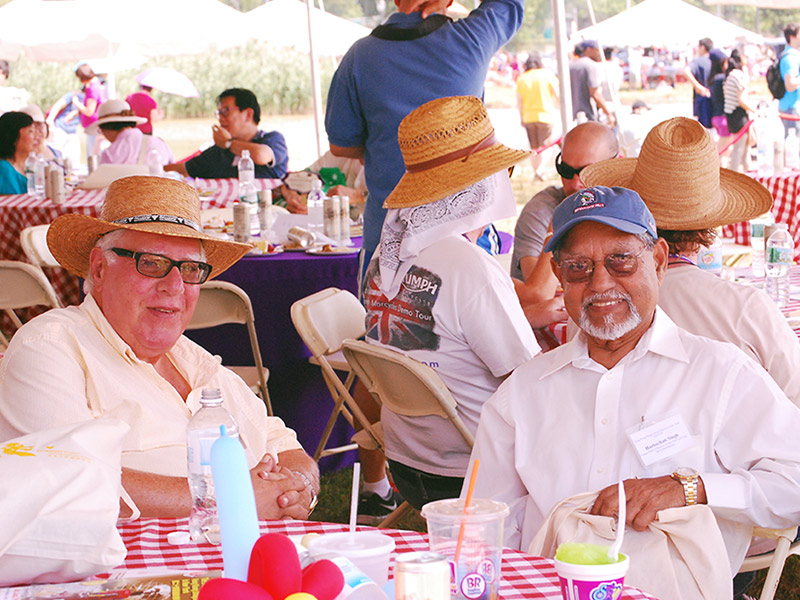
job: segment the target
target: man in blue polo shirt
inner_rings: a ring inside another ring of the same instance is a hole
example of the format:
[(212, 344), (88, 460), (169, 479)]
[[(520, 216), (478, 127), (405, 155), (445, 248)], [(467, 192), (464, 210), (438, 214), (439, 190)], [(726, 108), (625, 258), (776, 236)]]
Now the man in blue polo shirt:
[(184, 163), (168, 164), (163, 168), (167, 171), (177, 171), (183, 175), (198, 178), (234, 178), (238, 176), (238, 163), (243, 150), (248, 150), (255, 164), (255, 177), (260, 178), (282, 178), (287, 171), (288, 159), (286, 143), (283, 135), (277, 131), (265, 132), (258, 128), (261, 112), (256, 96), (249, 90), (238, 88), (232, 88), (222, 92), (218, 99), (218, 108), (216, 112), (219, 124), (212, 127), (214, 145)]
[(454, 22), (441, 14), (450, 3), (446, 0), (394, 0), (399, 10), (367, 37), (356, 42), (346, 54), (334, 75), (327, 100), (326, 127), (332, 153), (338, 156), (364, 159), (368, 194), (364, 216), (364, 265), (368, 263), (379, 242), (385, 211), (382, 203), (401, 178), (405, 169), (397, 137), (399, 122), (414, 109), (433, 99), (461, 95), (483, 96), (484, 83), (490, 59), (515, 33), (523, 22), (524, 0), (485, 0), (465, 18)]
[[(783, 29), (787, 45), (781, 56), (780, 63), (780, 73), (784, 80), (786, 92), (779, 102), (779, 112), (788, 115), (800, 115), (800, 23), (790, 23)], [(798, 120), (782, 119), (786, 133), (790, 129), (799, 129)]]

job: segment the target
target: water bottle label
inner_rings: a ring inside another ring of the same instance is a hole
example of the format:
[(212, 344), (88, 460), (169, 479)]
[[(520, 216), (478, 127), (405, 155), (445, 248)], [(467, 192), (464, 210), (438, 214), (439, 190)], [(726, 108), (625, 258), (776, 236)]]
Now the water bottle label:
[(793, 261), (793, 250), (790, 248), (773, 247), (768, 249), (767, 262), (775, 264), (782, 264), (791, 265)]
[(762, 223), (751, 223), (751, 237), (764, 237), (764, 229), (765, 225)]

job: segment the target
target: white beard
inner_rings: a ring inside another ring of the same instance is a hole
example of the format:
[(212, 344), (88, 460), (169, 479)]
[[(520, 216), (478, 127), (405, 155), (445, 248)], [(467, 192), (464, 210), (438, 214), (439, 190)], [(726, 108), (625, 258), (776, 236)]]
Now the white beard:
[[(636, 328), (642, 321), (641, 317), (633, 303), (630, 296), (622, 292), (606, 292), (608, 293), (597, 294), (585, 299), (582, 304), (578, 325), (588, 336), (602, 340), (616, 340)], [(605, 315), (603, 326), (598, 326), (592, 323), (586, 313), (588, 305), (594, 302), (614, 300), (622, 299), (628, 304), (629, 314), (622, 323), (617, 323), (612, 315)]]

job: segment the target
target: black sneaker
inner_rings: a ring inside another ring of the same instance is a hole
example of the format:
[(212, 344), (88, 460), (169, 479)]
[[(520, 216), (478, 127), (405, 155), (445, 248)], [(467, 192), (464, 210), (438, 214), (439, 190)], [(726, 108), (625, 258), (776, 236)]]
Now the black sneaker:
[(375, 526), (381, 523), (385, 518), (402, 504), (403, 500), (402, 496), (396, 491), (392, 489), (390, 497), (386, 499), (381, 498), (379, 494), (370, 492), (365, 492), (360, 494), (357, 518), (357, 523), (361, 525), (366, 525)]

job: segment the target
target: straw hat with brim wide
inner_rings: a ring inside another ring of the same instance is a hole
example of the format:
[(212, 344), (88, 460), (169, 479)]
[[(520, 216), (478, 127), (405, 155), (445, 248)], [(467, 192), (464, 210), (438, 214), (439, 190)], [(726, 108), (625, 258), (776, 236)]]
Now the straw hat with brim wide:
[(136, 116), (129, 105), (125, 100), (117, 99), (112, 99), (101, 104), (98, 110), (98, 119), (88, 127), (86, 129), (86, 133), (90, 135), (94, 135), (98, 133), (100, 126), (106, 123), (119, 122), (130, 122), (138, 125), (147, 121), (147, 118)]
[(771, 194), (764, 186), (748, 176), (719, 166), (719, 158), (715, 143), (700, 123), (686, 117), (677, 117), (660, 123), (650, 131), (644, 141), (638, 158), (630, 159), (619, 158), (602, 161), (585, 167), (581, 172), (581, 180), (585, 186), (617, 186), (635, 190), (645, 202), (655, 218), (658, 228), (665, 230), (688, 231), (717, 227), (751, 219), (768, 211), (773, 201)]
[(214, 238), (203, 233), (201, 225), (200, 204), (196, 190), (188, 184), (167, 178), (151, 176), (131, 176), (116, 180), (109, 186), (99, 218), (73, 213), (63, 215), (55, 219), (49, 227), (47, 238), (48, 245), (53, 255), (62, 266), (80, 277), (86, 277), (89, 269), (89, 253), (99, 238), (109, 232), (120, 229), (139, 231), (183, 238), (193, 238), (201, 240), (206, 254), (206, 262), (212, 265), (211, 278), (216, 277), (241, 258), (253, 246)]
[(383, 204), (385, 208), (402, 208), (422, 205), (442, 199), (513, 165), (527, 157), (530, 152), (508, 148), (497, 141), (486, 110), (480, 99), (471, 95), (437, 99), (424, 104), (407, 115), (398, 128), (398, 139), (407, 171)]

